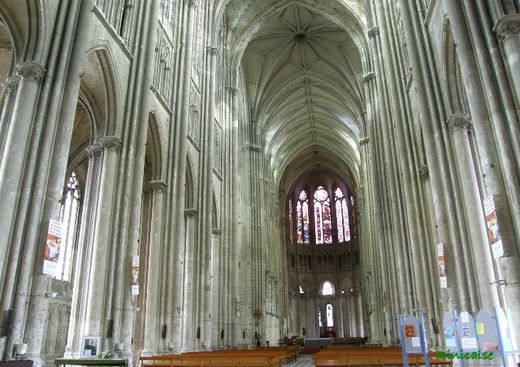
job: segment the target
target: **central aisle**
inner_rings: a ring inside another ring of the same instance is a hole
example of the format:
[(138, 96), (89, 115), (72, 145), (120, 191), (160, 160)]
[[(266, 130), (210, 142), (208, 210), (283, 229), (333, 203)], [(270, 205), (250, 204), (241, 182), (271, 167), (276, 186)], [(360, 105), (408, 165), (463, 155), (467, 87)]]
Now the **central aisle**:
[(314, 366), (312, 354), (301, 354), (295, 361), (291, 363), (286, 365), (285, 367), (310, 367)]

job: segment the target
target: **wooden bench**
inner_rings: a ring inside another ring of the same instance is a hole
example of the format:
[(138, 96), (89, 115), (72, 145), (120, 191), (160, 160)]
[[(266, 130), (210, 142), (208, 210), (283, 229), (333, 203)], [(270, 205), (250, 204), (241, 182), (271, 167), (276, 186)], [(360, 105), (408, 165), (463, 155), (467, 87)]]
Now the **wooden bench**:
[[(342, 366), (346, 367), (359, 366), (403, 366), (403, 360), (401, 348), (346, 348), (342, 349), (336, 348), (332, 348), (323, 350), (314, 355), (314, 362), (317, 367), (321, 367), (332, 366), (337, 367)], [(452, 366), (452, 361), (439, 359), (436, 352), (430, 352), (430, 365), (439, 365)], [(408, 359), (410, 366), (418, 366), (425, 365), (424, 357), (421, 355), (409, 355)]]
[(262, 348), (251, 350), (223, 350), (207, 352), (192, 352), (180, 354), (174, 354), (145, 357), (140, 357), (141, 367), (149, 367), (200, 366), (214, 366), (227, 367), (234, 366), (257, 367), (280, 367), (289, 362), (295, 359), (299, 351), (291, 348)]

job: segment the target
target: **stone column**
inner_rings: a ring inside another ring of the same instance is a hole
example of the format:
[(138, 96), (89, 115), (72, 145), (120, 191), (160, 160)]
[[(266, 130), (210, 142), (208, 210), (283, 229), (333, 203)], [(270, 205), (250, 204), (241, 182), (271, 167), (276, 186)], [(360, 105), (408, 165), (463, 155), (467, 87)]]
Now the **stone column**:
[(212, 252), (211, 256), (212, 260), (211, 271), (210, 275), (211, 279), (211, 306), (210, 310), (211, 314), (212, 332), (212, 347), (221, 346), (224, 341), (221, 337), (221, 333), (224, 328), (223, 320), (224, 316), (224, 308), (228, 304), (226, 295), (224, 293), (225, 289), (225, 283), (222, 276), (224, 272), (224, 259), (222, 258), (221, 247), (221, 231), (218, 229), (212, 229)]
[[(3, 240), (0, 241), (0, 253), (8, 254), (11, 235), (14, 230), (14, 223), (16, 219), (16, 213), (24, 172), (24, 165), (31, 140), (33, 130), (34, 118), (41, 86), (45, 73), (45, 67), (35, 62), (30, 61), (17, 64), (17, 71), (19, 78), (19, 83), (10, 118), (5, 127), (5, 136), (4, 147), (0, 160), (0, 199), (2, 203), (2, 214), (0, 218), (0, 228)], [(0, 278), (3, 284), (7, 256), (3, 256), (0, 260)]]
[(152, 192), (152, 197), (151, 220), (149, 237), (148, 274), (146, 290), (144, 338), (143, 355), (151, 355), (159, 352), (159, 339), (161, 331), (159, 309), (161, 305), (160, 292), (160, 274), (164, 262), (161, 257), (163, 253), (163, 229), (164, 207), (164, 193), (167, 186), (164, 181), (157, 180), (149, 182), (149, 187)]
[(199, 240), (202, 261), (200, 271), (201, 276), (199, 286), (201, 291), (200, 296), (201, 309), (199, 314), (201, 331), (201, 339), (202, 347), (209, 348), (211, 343), (212, 325), (210, 318), (211, 308), (211, 287), (210, 270), (212, 258), (211, 247), (211, 228), (212, 224), (211, 215), (213, 209), (212, 188), (214, 152), (214, 134), (213, 130), (214, 120), (214, 93), (216, 61), (219, 53), (217, 48), (212, 46), (207, 46), (208, 60), (207, 58), (206, 66), (209, 70), (206, 81), (206, 89), (203, 114), (202, 118), (206, 121), (202, 125), (204, 130), (203, 147), (203, 151), (201, 184), (201, 212), (205, 214), (200, 217), (200, 242)]
[[(503, 276), (508, 275), (510, 279), (504, 279), (504, 291), (506, 310), (509, 319), (511, 331), (515, 334), (520, 321), (520, 304), (517, 300), (520, 293), (520, 285), (518, 281), (518, 272), (511, 273), (511, 265), (519, 263), (518, 236), (520, 225), (516, 219), (520, 216), (519, 192), (518, 188), (519, 184), (514, 164), (514, 157), (511, 150), (510, 140), (497, 96), (488, 92), (494, 88), (493, 78), (483, 56), (486, 47), (480, 38), (471, 39), (466, 24), (476, 33), (479, 21), (467, 3), (466, 10), (470, 10), (467, 14), (459, 2), (445, 2), (451, 21), (454, 39), (457, 44), (459, 58), (464, 84), (468, 98), (468, 103), (475, 129), (475, 135), (479, 151), (484, 182), (484, 195), (493, 195), (504, 248), (505, 256), (497, 261)], [(512, 335), (514, 342), (520, 346), (520, 335)], [(466, 19), (468, 13), (470, 18)], [(495, 27), (500, 29), (505, 27)]]
[[(415, 12), (415, 7), (407, 2), (401, 2), (400, 5), (414, 79), (414, 85), (417, 91), (417, 98), (421, 120), (422, 133), (424, 138), (424, 148), (428, 165), (425, 169), (423, 177), (429, 177), (432, 197), (436, 237), (434, 241), (445, 243), (447, 248), (453, 251), (453, 256), (448, 259), (448, 287), (455, 288), (458, 298), (453, 300), (462, 310), (469, 310), (472, 304), (473, 292), (464, 285), (465, 273), (461, 271), (463, 258), (460, 254), (459, 241), (456, 224), (450, 214), (455, 212), (454, 204), (451, 200), (451, 195), (445, 194), (452, 191), (452, 183), (448, 179), (449, 173), (443, 163), (439, 161), (439, 157), (445, 157), (445, 143), (440, 139), (441, 131), (436, 122), (439, 118), (438, 111), (430, 107), (435, 105), (432, 87), (434, 81), (429, 72), (428, 59), (423, 47), (423, 36), (420, 30), (421, 25), (414, 16)], [(441, 290), (441, 298), (449, 298), (449, 290)]]
[(183, 277), (179, 280), (182, 284), (182, 307), (180, 311), (181, 324), (179, 329), (181, 338), (180, 351), (184, 352), (192, 350), (196, 339), (197, 327), (194, 321), (196, 315), (194, 302), (195, 300), (195, 285), (197, 282), (197, 275), (195, 273), (197, 257), (195, 232), (197, 228), (197, 223), (198, 212), (193, 209), (188, 209), (184, 211), (185, 219), (185, 230), (184, 251), (181, 257), (182, 260), (180, 266), (183, 266)]
[(348, 336), (351, 337), (356, 336), (355, 333), (355, 316), (353, 304), (353, 298), (351, 294), (350, 294), (345, 298), (346, 308), (347, 320)]
[(2, 84), (3, 94), (0, 98), (0, 109), (1, 113), (0, 118), (0, 157), (3, 156), (3, 152), (5, 148), (5, 142), (7, 130), (12, 112), (20, 79), (18, 75), (13, 77), (8, 77)]
[(87, 297), (83, 297), (87, 290), (89, 267), (91, 260), (92, 239), (91, 235), (95, 225), (95, 215), (98, 205), (96, 188), (99, 182), (102, 165), (102, 160), (103, 146), (98, 144), (93, 144), (86, 149), (86, 155), (88, 159), (88, 167), (82, 211), (81, 221), (79, 227), (80, 232), (78, 238), (78, 251), (74, 266), (75, 271), (73, 281), (73, 295), (71, 305), (71, 312), (67, 342), (66, 352), (65, 356), (68, 358), (76, 358), (80, 357), (81, 346), (84, 324), (83, 316), (85, 312)]
[(356, 319), (356, 328), (357, 336), (359, 337), (363, 336), (364, 332), (363, 317), (362, 303), (362, 299), (360, 294), (357, 294), (355, 298)]
[(498, 293), (490, 285), (495, 279), (491, 255), (486, 232), (485, 224), (485, 220), (480, 203), (481, 199), (475, 169), (474, 161), (467, 132), (472, 127), (469, 118), (464, 115), (451, 115), (446, 122), (452, 133), (454, 150), (457, 157), (456, 163), (460, 177), (464, 190), (462, 190), (464, 208), (465, 220), (468, 225), (468, 233), (471, 239), (471, 248), (465, 249), (466, 254), (472, 254), (472, 258), (465, 257), (468, 262), (463, 271), (474, 271), (472, 265), (471, 259), (478, 259), (478, 269), (476, 272), (477, 284), (469, 284), (469, 286), (478, 286), (481, 299), (482, 306), (490, 308), (499, 305)]
[(112, 218), (114, 206), (113, 197), (115, 186), (117, 170), (117, 166), (119, 155), (118, 151), (121, 144), (120, 139), (114, 136), (107, 136), (102, 139), (102, 143), (104, 148), (103, 159), (103, 164), (101, 175), (96, 216), (90, 272), (87, 299), (85, 330), (86, 335), (103, 336), (105, 307), (99, 302), (105, 299), (105, 291), (107, 278), (108, 266), (111, 254), (112, 238)]
[(176, 117), (171, 121), (172, 126), (169, 137), (169, 147), (168, 154), (173, 156), (172, 162), (169, 166), (172, 194), (170, 200), (170, 224), (173, 233), (171, 234), (172, 248), (170, 255), (170, 268), (174, 269), (169, 276), (167, 287), (167, 305), (165, 313), (166, 323), (170, 329), (169, 334), (170, 338), (170, 351), (181, 351), (184, 338), (182, 326), (183, 322), (181, 313), (183, 308), (183, 302), (182, 298), (185, 261), (184, 234), (183, 228), (186, 224), (184, 220), (184, 212), (186, 157), (186, 130), (189, 119), (189, 95), (191, 87), (192, 49), (192, 44), (195, 2), (194, 0), (185, 0), (184, 14), (183, 19), (184, 31), (181, 38), (184, 45), (184, 51), (178, 58), (179, 68), (178, 72), (179, 78), (176, 99), (179, 107), (176, 112)]
[(520, 104), (520, 14), (511, 14), (505, 16), (498, 20), (498, 21), (494, 27), (494, 30), (502, 42), (503, 49), (509, 69), (509, 74), (511, 79), (517, 105)]

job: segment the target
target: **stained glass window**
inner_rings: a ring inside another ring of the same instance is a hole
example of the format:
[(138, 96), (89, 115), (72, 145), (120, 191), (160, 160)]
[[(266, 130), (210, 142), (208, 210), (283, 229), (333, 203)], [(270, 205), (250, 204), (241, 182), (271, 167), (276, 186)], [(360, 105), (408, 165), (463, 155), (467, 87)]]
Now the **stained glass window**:
[(310, 244), (309, 231), (309, 207), (307, 194), (303, 189), (299, 195), (296, 209), (297, 221), (297, 242), (300, 244)]
[(330, 295), (334, 295), (334, 290), (332, 285), (329, 281), (325, 281), (323, 284), (322, 289), (322, 295), (325, 296)]
[(332, 243), (332, 237), (331, 214), (330, 201), (328, 192), (320, 185), (314, 194), (315, 229), (316, 237), (316, 244)]
[(332, 327), (334, 326), (333, 317), (333, 307), (331, 304), (327, 304), (326, 309), (326, 321), (327, 327)]
[(288, 213), (289, 227), (288, 229), (289, 233), (289, 237), (291, 243), (293, 240), (293, 222), (292, 203), (292, 199), (289, 200), (288, 209)]
[[(338, 242), (350, 241), (349, 215), (347, 201), (341, 189), (337, 188), (335, 192), (335, 206), (337, 223), (338, 231)], [(353, 200), (353, 197), (350, 198)]]
[(58, 259), (58, 269), (56, 272), (56, 278), (62, 280), (69, 281), (71, 274), (72, 264), (74, 257), (75, 243), (79, 226), (80, 210), (80, 201), (81, 197), (79, 189), (79, 183), (76, 174), (73, 172), (69, 178), (66, 185), (60, 213), (60, 220), (62, 224), (62, 241), (59, 258)]

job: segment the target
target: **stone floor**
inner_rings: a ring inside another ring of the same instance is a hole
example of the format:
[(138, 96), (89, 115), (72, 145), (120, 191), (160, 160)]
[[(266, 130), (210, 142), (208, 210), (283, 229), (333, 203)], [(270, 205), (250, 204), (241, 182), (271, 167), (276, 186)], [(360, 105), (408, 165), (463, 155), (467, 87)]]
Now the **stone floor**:
[(311, 355), (300, 355), (297, 359), (297, 360), (289, 364), (285, 365), (285, 367), (310, 367), (314, 366), (313, 360), (313, 356)]

